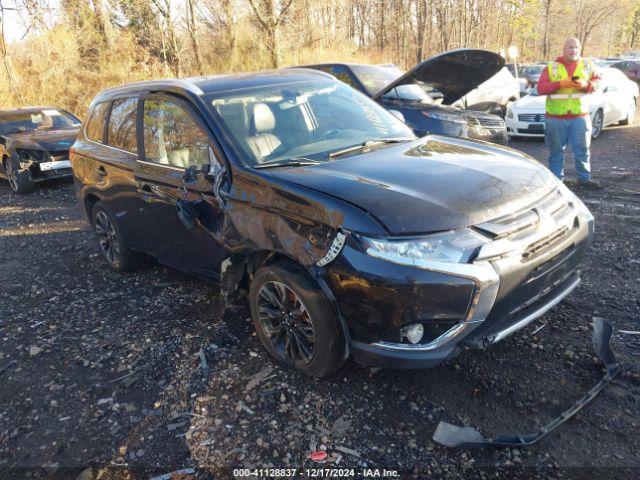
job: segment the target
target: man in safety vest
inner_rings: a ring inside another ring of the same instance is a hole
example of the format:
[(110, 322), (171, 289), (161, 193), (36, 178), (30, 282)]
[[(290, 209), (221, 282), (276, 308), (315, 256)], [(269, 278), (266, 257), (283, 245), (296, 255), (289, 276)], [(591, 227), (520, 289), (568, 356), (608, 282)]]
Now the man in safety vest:
[(600, 188), (599, 182), (591, 180), (590, 155), (589, 151), (592, 127), (589, 112), (589, 94), (598, 88), (600, 78), (592, 61), (580, 57), (581, 44), (577, 38), (570, 38), (565, 41), (562, 56), (549, 63), (547, 68), (543, 70), (538, 83), (538, 94), (546, 96), (545, 142), (549, 151), (548, 165), (550, 170), (560, 179), (564, 179), (564, 153), (566, 146), (570, 145), (574, 158), (579, 185), (589, 188)]

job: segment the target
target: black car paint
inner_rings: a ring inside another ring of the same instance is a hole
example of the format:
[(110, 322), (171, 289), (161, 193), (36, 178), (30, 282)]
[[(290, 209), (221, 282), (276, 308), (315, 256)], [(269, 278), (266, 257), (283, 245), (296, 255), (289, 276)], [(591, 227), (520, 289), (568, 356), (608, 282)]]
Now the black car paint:
[[(352, 345), (360, 345), (354, 355), (364, 363), (388, 362), (394, 366), (432, 366), (460, 351), (458, 345), (421, 359), (395, 357), (383, 358), (366, 350), (366, 344), (388, 338), (402, 326), (419, 320), (446, 328), (450, 320), (463, 317), (469, 309), (475, 284), (460, 277), (398, 265), (363, 254), (357, 236), (382, 237), (393, 235), (421, 234), (473, 225), (522, 208), (549, 192), (555, 184), (552, 175), (534, 161), (511, 149), (485, 143), (434, 136), (317, 165), (260, 170), (248, 167), (201, 97), (215, 89), (248, 88), (257, 84), (301, 81), (322, 74), (305, 70), (278, 72), (188, 81), (144, 82), (101, 93), (91, 105), (123, 96), (161, 92), (189, 102), (208, 135), (221, 168), (214, 180), (201, 177), (193, 184), (181, 182), (182, 170), (162, 167), (156, 172), (150, 170), (141, 153), (131, 154), (87, 139), (82, 131), (73, 147), (72, 161), (78, 195), (88, 217), (95, 202), (101, 200), (112, 210), (134, 249), (155, 255), (160, 262), (220, 282), (226, 298), (233, 298), (250, 282), (251, 276), (261, 265), (278, 258), (289, 259), (303, 267), (325, 292)], [(194, 228), (187, 230), (176, 213), (176, 200), (184, 193), (199, 215)], [(316, 263), (325, 256), (338, 232), (345, 232), (348, 239), (338, 258), (323, 268)], [(557, 254), (551, 250), (516, 274), (511, 286), (516, 286)], [(581, 238), (575, 260), (579, 261), (588, 239)], [(512, 292), (509, 288), (500, 294), (505, 298)], [(220, 184), (218, 193), (211, 184)], [(542, 289), (547, 277), (541, 277)], [(138, 128), (138, 142), (143, 140)]]
[[(52, 178), (68, 178), (72, 176), (71, 168), (57, 170), (41, 171), (38, 164), (43, 161), (68, 159), (70, 148), (77, 136), (80, 128), (70, 128), (68, 129), (57, 129), (0, 135), (0, 148), (2, 152), (2, 162), (0, 162), (0, 172), (6, 177), (4, 160), (13, 156), (21, 161), (22, 168), (30, 170), (32, 181), (37, 182)], [(48, 107), (42, 108), (28, 108), (16, 110), (18, 112), (40, 111)], [(20, 150), (34, 152), (27, 158), (21, 158), (19, 154)], [(76, 117), (64, 110), (56, 109), (74, 118)]]
[(372, 96), (375, 101), (397, 86), (417, 82), (436, 90), (443, 95), (443, 104), (449, 106), (500, 71), (504, 65), (504, 58), (497, 54), (489, 51), (476, 49), (458, 49), (439, 54), (422, 61), (400, 77)]
[[(492, 75), (485, 75), (473, 77), (473, 81), (456, 89), (445, 89), (448, 96), (442, 105), (405, 101), (386, 97), (382, 94), (390, 89), (388, 87), (373, 95), (368, 91), (347, 63), (328, 63), (301, 67), (325, 71), (329, 68), (341, 67), (345, 69), (351, 85), (362, 93), (368, 96), (390, 111), (397, 111), (403, 115), (405, 123), (420, 137), (429, 134), (437, 134), (464, 137), (505, 145), (509, 142), (504, 123), (497, 115), (471, 110), (463, 110), (459, 108), (448, 106), (447, 101), (453, 102), (474, 88), (470, 85), (477, 85)], [(411, 77), (406, 74), (390, 85), (401, 84)], [(430, 114), (443, 114), (454, 119), (438, 118)], [(420, 68), (427, 60), (416, 67), (419, 73)], [(461, 96), (456, 96), (455, 92), (463, 92)], [(437, 83), (443, 88), (443, 84)]]

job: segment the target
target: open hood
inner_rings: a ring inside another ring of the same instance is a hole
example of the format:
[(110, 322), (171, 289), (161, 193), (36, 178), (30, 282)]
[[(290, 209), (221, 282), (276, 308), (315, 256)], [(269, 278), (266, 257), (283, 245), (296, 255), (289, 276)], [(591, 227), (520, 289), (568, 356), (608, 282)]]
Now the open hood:
[(428, 58), (388, 85), (373, 96), (374, 101), (392, 89), (400, 85), (409, 84), (418, 82), (424, 86), (435, 88), (443, 94), (443, 104), (450, 105), (493, 76), (503, 68), (505, 62), (503, 57), (490, 51), (475, 49), (457, 49)]

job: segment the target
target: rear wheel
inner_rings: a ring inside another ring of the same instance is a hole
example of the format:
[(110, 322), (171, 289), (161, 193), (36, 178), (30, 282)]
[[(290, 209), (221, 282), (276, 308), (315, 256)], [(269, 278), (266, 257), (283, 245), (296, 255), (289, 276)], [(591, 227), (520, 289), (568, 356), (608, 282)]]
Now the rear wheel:
[(282, 363), (293, 366), (308, 375), (318, 377), (325, 377), (337, 371), (343, 365), (346, 342), (340, 325), (321, 289), (299, 268), (288, 262), (281, 262), (260, 268), (253, 278), (250, 289), (250, 303), (253, 322), (260, 340), (269, 354)]
[(28, 169), (24, 170), (20, 170), (20, 162), (14, 155), (5, 160), (4, 167), (6, 176), (13, 191), (18, 194), (24, 194), (33, 191), (34, 185), (30, 171)]
[(592, 121), (592, 133), (591, 135), (592, 139), (596, 139), (601, 133), (603, 127), (604, 119), (602, 110), (597, 110)]
[(92, 212), (92, 222), (97, 238), (100, 250), (104, 258), (113, 269), (119, 272), (133, 271), (140, 267), (143, 259), (143, 255), (137, 252), (132, 251), (127, 245), (112, 215), (103, 203), (99, 201), (94, 206)]
[(629, 125), (634, 123), (636, 114), (636, 103), (633, 99), (629, 105), (627, 114), (626, 118), (620, 121), (621, 126), (622, 125)]

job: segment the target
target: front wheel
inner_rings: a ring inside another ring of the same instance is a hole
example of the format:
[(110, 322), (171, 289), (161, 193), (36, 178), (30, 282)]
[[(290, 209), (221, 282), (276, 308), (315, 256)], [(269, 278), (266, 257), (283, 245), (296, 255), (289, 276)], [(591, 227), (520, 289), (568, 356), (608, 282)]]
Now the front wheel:
[(592, 133), (591, 135), (592, 139), (596, 139), (601, 133), (603, 127), (604, 119), (602, 110), (598, 110), (595, 114), (592, 123)]
[(31, 173), (28, 169), (22, 170), (20, 168), (20, 162), (16, 157), (12, 156), (5, 160), (5, 164), (4, 164), (6, 176), (13, 191), (18, 194), (24, 194), (29, 193), (34, 190), (34, 183), (32, 179)]
[(294, 264), (287, 262), (282, 262), (260, 268), (253, 277), (249, 295), (252, 318), (257, 333), (264, 347), (271, 356), (286, 365), (293, 366), (308, 375), (318, 377), (325, 377), (337, 371), (344, 362), (346, 342), (342, 329), (323, 292), (309, 276)]

